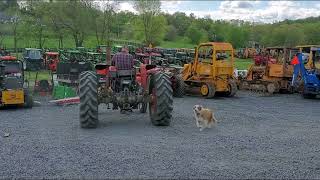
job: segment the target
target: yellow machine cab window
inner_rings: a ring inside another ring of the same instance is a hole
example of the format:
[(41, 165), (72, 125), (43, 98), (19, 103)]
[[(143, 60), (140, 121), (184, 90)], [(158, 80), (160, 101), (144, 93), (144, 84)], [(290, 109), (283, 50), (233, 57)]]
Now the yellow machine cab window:
[(200, 46), (198, 52), (198, 61), (201, 63), (207, 63), (212, 64), (213, 48), (214, 47), (210, 45), (206, 45), (204, 46)]

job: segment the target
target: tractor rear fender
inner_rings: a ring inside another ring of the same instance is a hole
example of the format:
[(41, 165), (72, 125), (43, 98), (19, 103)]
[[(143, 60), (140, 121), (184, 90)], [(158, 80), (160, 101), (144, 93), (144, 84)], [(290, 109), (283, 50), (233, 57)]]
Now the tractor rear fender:
[(141, 64), (139, 69), (140, 69), (139, 73), (136, 74), (136, 82), (140, 84), (144, 89), (147, 89), (148, 83), (147, 84), (148, 79), (148, 76), (152, 74), (156, 74), (155, 73), (160, 71), (161, 69), (156, 67), (156, 65), (151, 65)]
[(147, 88), (147, 65), (143, 64), (141, 64), (139, 70), (139, 71), (136, 75), (136, 82), (145, 89)]
[(100, 75), (107, 75), (109, 70), (110, 65), (104, 64), (97, 64), (96, 66), (95, 64), (96, 73)]

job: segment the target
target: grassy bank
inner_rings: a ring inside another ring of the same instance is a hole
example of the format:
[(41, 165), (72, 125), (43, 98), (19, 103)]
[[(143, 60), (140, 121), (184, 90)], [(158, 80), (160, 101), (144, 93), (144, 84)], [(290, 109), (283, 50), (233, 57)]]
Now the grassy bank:
[(235, 58), (235, 67), (239, 70), (244, 70), (246, 69), (253, 63), (252, 59), (241, 59)]
[[(195, 46), (187, 40), (183, 38), (179, 37), (174, 41), (164, 41), (158, 46), (165, 48), (194, 48)], [(32, 38), (25, 38), (27, 37), (20, 39), (17, 43), (17, 47), (20, 48), (27, 48), (25, 47), (38, 48), (39, 44), (37, 40)], [(56, 38), (52, 37), (48, 37), (47, 39), (46, 37), (43, 47), (46, 48), (58, 48), (59, 46), (59, 40)], [(87, 48), (95, 48), (97, 45), (96, 37), (94, 36), (89, 36), (83, 41), (83, 46)], [(72, 37), (70, 36), (64, 36), (63, 45), (64, 48), (73, 48), (75, 47), (75, 43)], [(10, 48), (14, 48), (14, 43), (13, 36), (5, 36), (2, 43), (3, 47)]]

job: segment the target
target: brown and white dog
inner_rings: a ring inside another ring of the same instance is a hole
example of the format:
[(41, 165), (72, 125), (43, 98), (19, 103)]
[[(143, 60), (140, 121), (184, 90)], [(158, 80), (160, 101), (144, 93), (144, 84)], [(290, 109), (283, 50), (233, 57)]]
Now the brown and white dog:
[(217, 122), (216, 118), (214, 116), (213, 111), (200, 105), (195, 105), (193, 108), (194, 114), (196, 121), (196, 126), (201, 129), (199, 130), (201, 131), (206, 128), (210, 128), (216, 124)]

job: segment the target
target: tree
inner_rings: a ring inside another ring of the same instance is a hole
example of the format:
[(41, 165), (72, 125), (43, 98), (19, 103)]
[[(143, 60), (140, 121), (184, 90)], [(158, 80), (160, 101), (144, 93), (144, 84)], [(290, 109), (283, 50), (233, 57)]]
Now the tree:
[(172, 25), (177, 29), (178, 35), (183, 36), (184, 36), (186, 31), (190, 25), (192, 23), (190, 18), (184, 13), (180, 12), (177, 12), (172, 15), (173, 16), (173, 20)]
[(58, 21), (62, 23), (65, 28), (69, 30), (69, 31), (72, 35), (74, 39), (76, 47), (78, 47), (82, 46), (85, 38), (86, 38), (90, 31), (90, 29), (93, 25), (92, 18), (92, 1), (86, 0), (80, 0), (82, 1), (74, 0), (69, 0), (71, 1), (63, 2), (63, 4), (61, 13), (58, 17)]
[(197, 26), (194, 22), (187, 30), (186, 35), (190, 38), (191, 42), (195, 44), (199, 44), (200, 42), (204, 42), (208, 40), (207, 32), (204, 30), (198, 27)]
[(152, 44), (153, 45), (159, 45), (164, 38), (167, 30), (167, 24), (166, 20), (164, 16), (155, 16), (150, 24), (149, 24), (147, 32), (151, 34), (147, 35), (147, 38), (149, 39), (145, 40), (146, 36), (143, 20), (142, 20), (139, 18), (138, 17), (134, 23), (135, 39), (143, 41), (146, 45)]
[(10, 14), (10, 24), (11, 30), (13, 37), (14, 51), (17, 52), (17, 44), (21, 37), (20, 38), (19, 28), (21, 25), (21, 18), (22, 16), (20, 11), (19, 8), (15, 7), (10, 7), (6, 12), (9, 16)]
[(26, 24), (25, 28), (29, 30), (29, 32), (27, 32), (27, 36), (31, 36), (38, 42), (38, 46), (41, 50), (42, 49), (46, 39), (46, 35), (47, 26), (45, 20), (46, 8), (47, 3), (42, 1), (27, 1), (26, 4), (22, 10), (25, 15), (24, 18), (23, 22)]
[(5, 35), (4, 37), (4, 33), (0, 32), (0, 47), (1, 49), (2, 45)]
[(66, 33), (66, 29), (63, 23), (63, 22), (60, 21), (60, 19), (64, 18), (59, 16), (63, 16), (63, 10), (65, 5), (63, 1), (59, 1), (57, 2), (50, 2), (46, 8), (45, 7), (45, 12), (46, 16), (45, 17), (47, 20), (49, 28), (52, 30), (58, 40), (58, 46), (59, 48), (63, 48), (64, 46), (63, 39), (64, 41), (64, 36)]
[(168, 30), (165, 36), (165, 40), (170, 41), (174, 41), (176, 38), (178, 33), (176, 28), (172, 25), (171, 24), (168, 28)]
[[(166, 21), (164, 17), (162, 16), (156, 16), (160, 14), (161, 3), (160, 0), (138, 0), (134, 1), (134, 7), (138, 12), (140, 16), (144, 34), (144, 42), (147, 44), (152, 44), (159, 43), (154, 41), (160, 38), (158, 36), (162, 34), (157, 32), (160, 30), (165, 30)], [(140, 24), (139, 22), (136, 24)]]
[(95, 20), (94, 19), (95, 25), (95, 31), (96, 37), (98, 44), (104, 44), (106, 39), (107, 46), (108, 45), (110, 45), (112, 28), (114, 25), (116, 21), (116, 8), (119, 4), (119, 2), (115, 1), (108, 0), (104, 1), (100, 1), (97, 5), (96, 3), (96, 8), (101, 9), (101, 11), (99, 10), (93, 11)]

